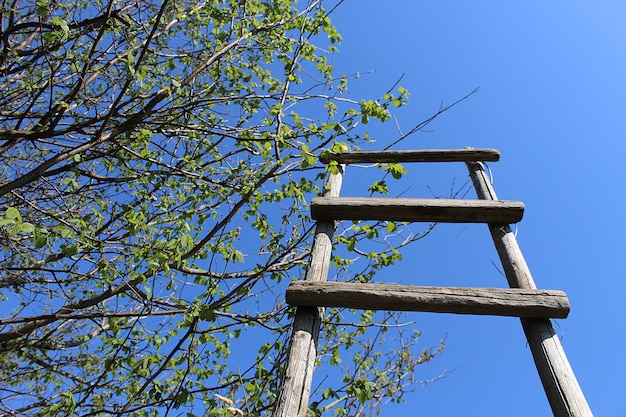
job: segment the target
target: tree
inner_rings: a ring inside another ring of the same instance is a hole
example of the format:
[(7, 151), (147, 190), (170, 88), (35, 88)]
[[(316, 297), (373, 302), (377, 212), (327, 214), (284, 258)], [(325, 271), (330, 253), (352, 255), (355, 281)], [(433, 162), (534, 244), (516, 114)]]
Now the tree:
[[(0, 412), (4, 415), (268, 415), (276, 395), (292, 311), (282, 301), (286, 283), (303, 275), (314, 227), (307, 213), (307, 201), (322, 190), (325, 174), (339, 168), (316, 163), (321, 152), (354, 149), (368, 142), (366, 123), (391, 120), (390, 109), (407, 104), (408, 92), (400, 87), (375, 100), (353, 101), (344, 96), (350, 76), (335, 76), (330, 59), (341, 39), (321, 1), (264, 0), (92, 2), (84, 0), (34, 2), (15, 0), (1, 5), (0, 100), (0, 296), (2, 300), (0, 327)], [(311, 413), (333, 408), (337, 414), (355, 415), (358, 410), (401, 399), (405, 391), (416, 387), (410, 371), (439, 353), (441, 346), (414, 353), (419, 334), (406, 334), (397, 315), (330, 311), (323, 330), (322, 360), (341, 367), (339, 381), (317, 392)], [(429, 229), (415, 234), (405, 225), (361, 222), (338, 229), (337, 242), (345, 247), (333, 257), (339, 279), (369, 281), (377, 271), (401, 259), (399, 248), (422, 237)], [(404, 168), (395, 164), (382, 166), (381, 178), (370, 186), (370, 192), (387, 193), (386, 174), (400, 178)], [(392, 347), (384, 336), (391, 330), (399, 341)]]

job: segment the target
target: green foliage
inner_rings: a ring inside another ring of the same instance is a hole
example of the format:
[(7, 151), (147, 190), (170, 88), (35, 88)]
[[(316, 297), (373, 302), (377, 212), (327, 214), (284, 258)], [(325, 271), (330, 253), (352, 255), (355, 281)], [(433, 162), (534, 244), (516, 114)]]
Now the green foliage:
[[(416, 353), (421, 332), (410, 331), (398, 321), (397, 315), (389, 312), (384, 313), (369, 311), (355, 312), (357, 311), (343, 312), (331, 311), (325, 319), (333, 325), (325, 336), (321, 354), (322, 359), (339, 368), (342, 373), (341, 381), (332, 387), (326, 388), (321, 394), (322, 401), (313, 403), (309, 415), (327, 415), (332, 410), (333, 415), (374, 415), (380, 413), (380, 406), (386, 402), (402, 402), (406, 393), (422, 386), (426, 382), (421, 382), (415, 378), (415, 370), (419, 365), (429, 362), (444, 349), (445, 340), (441, 341), (440, 345), (427, 348)], [(353, 359), (349, 366), (334, 361), (335, 356), (342, 355)], [(325, 386), (329, 383), (327, 376)]]
[[(303, 276), (314, 228), (306, 206), (312, 197), (323, 193), (324, 178), (341, 170), (335, 162), (323, 167), (316, 161), (322, 152), (347, 152), (371, 141), (362, 124), (392, 120), (388, 109), (406, 104), (408, 92), (401, 88), (375, 100), (351, 101), (341, 96), (348, 88), (347, 76), (334, 76), (332, 55), (342, 40), (321, 1), (247, 0), (188, 3), (143, 1), (125, 3), (77, 0), (59, 2), (18, 0), (0, 5), (3, 34), (0, 40), (0, 79), (4, 90), (0, 103), (0, 312), (0, 413), (10, 415), (105, 415), (144, 416), (167, 415), (268, 415), (278, 391), (292, 311), (282, 303), (282, 294), (289, 280)], [(315, 398), (317, 410), (333, 408), (335, 413), (352, 415), (365, 404), (396, 397), (407, 387), (399, 372), (382, 382), (385, 367), (408, 352), (384, 356), (367, 339), (372, 316), (356, 317), (354, 327), (337, 326), (337, 311), (330, 311), (330, 319), (322, 331), (329, 363), (352, 372), (349, 379)], [(369, 282), (378, 270), (401, 260), (399, 248), (421, 237), (394, 223), (344, 225), (337, 233), (338, 252), (333, 259), (340, 278)], [(397, 163), (380, 167), (397, 179), (407, 171)], [(371, 193), (389, 193), (383, 178), (370, 187)], [(364, 347), (356, 363), (346, 355), (348, 347)], [(353, 399), (335, 407), (329, 405), (345, 396)], [(404, 358), (400, 367), (416, 363)]]
[(386, 164), (381, 164), (381, 169), (391, 174), (394, 179), (400, 179), (403, 175), (407, 173), (407, 171), (405, 167), (398, 163), (388, 163)]
[(0, 227), (4, 227), (4, 229), (9, 236), (15, 237), (22, 234), (29, 234), (35, 232), (35, 226), (31, 223), (23, 221), (21, 216), (19, 210), (14, 207), (6, 207), (5, 212), (3, 217), (0, 217)]

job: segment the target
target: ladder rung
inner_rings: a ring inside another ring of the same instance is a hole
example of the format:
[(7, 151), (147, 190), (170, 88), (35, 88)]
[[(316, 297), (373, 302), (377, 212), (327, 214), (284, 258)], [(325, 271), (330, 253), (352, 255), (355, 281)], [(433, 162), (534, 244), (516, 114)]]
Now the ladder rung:
[(498, 150), (489, 148), (485, 149), (479, 149), (465, 148), (467, 149), (429, 150), (399, 150), (377, 151), (358, 151), (342, 153), (325, 153), (320, 157), (320, 161), (327, 164), (332, 160), (342, 164), (361, 163), (390, 163), (413, 162), (457, 162), (474, 161), (495, 162), (500, 159), (500, 154)]
[(289, 285), (286, 294), (286, 300), (289, 305), (315, 307), (339, 307), (369, 310), (411, 311), (466, 314), (508, 316), (531, 318), (566, 318), (571, 307), (564, 291), (510, 288), (479, 288), (412, 286), (386, 284), (331, 282), (296, 281)]
[(378, 198), (356, 197), (316, 197), (311, 200), (311, 216), (317, 220), (376, 220), (420, 222), (477, 223), (508, 224), (517, 223), (523, 218), (524, 204), (518, 201), (490, 200), (425, 199), (415, 198)]

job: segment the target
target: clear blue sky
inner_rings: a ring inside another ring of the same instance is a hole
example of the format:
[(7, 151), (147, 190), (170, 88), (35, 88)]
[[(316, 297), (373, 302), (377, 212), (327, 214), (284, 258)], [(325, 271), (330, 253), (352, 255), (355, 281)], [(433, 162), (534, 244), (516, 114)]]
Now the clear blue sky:
[[(481, 91), (433, 124), (431, 133), (420, 133), (400, 148), (495, 147), (503, 153), (501, 161), (491, 165), (499, 198), (521, 200), (527, 205), (524, 219), (519, 225), (518, 240), (539, 288), (566, 290), (573, 308), (568, 319), (554, 322), (566, 352), (595, 416), (626, 416), (626, 302), (625, 246), (626, 188), (626, 3), (622, 1), (399, 1), (347, 0), (332, 18), (345, 39), (334, 62), (340, 73), (377, 71), (350, 82), (353, 98), (381, 95), (404, 72), (401, 84), (411, 92), (411, 105), (401, 112), (400, 126), (406, 129), (434, 112), (441, 102), (450, 103), (478, 86)], [(441, 357), (421, 369), (418, 378), (430, 379), (446, 369), (452, 373), (409, 397), (407, 406), (387, 405), (381, 416), (427, 415), (448, 416), (546, 416), (551, 415), (518, 319), (426, 314), (411, 316), (425, 332), (424, 345), (434, 344), (448, 332), (447, 349)], [(485, 225), (442, 227), (415, 247), (391, 280), (427, 285), (507, 286), (491, 262), (498, 262)], [(432, 170), (432, 178), (420, 176), (437, 194), (446, 195), (452, 180), (462, 184), (467, 179), (463, 166), (450, 171)], [(411, 196), (429, 196), (430, 191), (420, 184), (410, 189)], [(380, 145), (387, 144), (381, 131)]]

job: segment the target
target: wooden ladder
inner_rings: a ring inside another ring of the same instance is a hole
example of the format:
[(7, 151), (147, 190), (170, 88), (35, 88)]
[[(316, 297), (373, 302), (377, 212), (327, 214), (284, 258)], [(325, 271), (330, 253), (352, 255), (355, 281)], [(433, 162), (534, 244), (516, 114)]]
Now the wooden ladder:
[[(317, 350), (317, 343), (323, 311), (320, 307), (341, 307), (372, 310), (394, 310), (513, 316), (519, 317), (554, 416), (593, 416), (550, 321), (551, 318), (566, 318), (570, 307), (566, 295), (562, 291), (538, 290), (509, 224), (520, 222), (525, 206), (520, 202), (498, 200), (493, 188), (483, 168), (483, 162), (499, 161), (499, 151), (492, 149), (466, 149), (446, 150), (385, 151), (376, 152), (368, 151), (332, 154), (321, 162), (335, 161), (341, 168), (339, 173), (330, 176), (324, 196), (315, 198), (311, 201), (311, 214), (317, 223), (309, 266), (304, 280), (291, 283), (286, 293), (286, 302), (297, 307), (292, 330), (289, 354), (273, 417), (304, 417), (307, 411)], [(425, 222), (487, 223), (504, 270), (510, 288), (476, 288), (408, 286), (365, 283), (327, 282), (336, 220), (375, 220)], [(403, 162), (465, 162), (479, 200), (339, 197), (345, 164), (355, 163), (398, 163)]]

